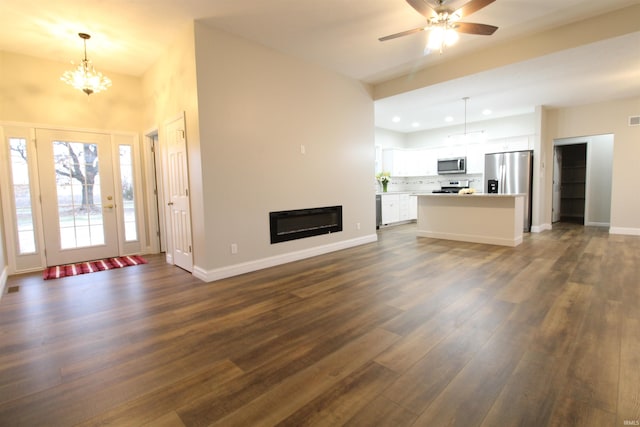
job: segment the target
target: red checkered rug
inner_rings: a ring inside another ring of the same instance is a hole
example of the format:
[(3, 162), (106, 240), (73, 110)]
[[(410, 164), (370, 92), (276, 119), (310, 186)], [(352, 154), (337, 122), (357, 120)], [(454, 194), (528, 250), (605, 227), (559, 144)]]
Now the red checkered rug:
[(148, 263), (142, 256), (133, 255), (114, 258), (110, 258), (99, 260), (59, 266), (47, 267), (43, 272), (43, 277), (45, 280), (96, 272)]

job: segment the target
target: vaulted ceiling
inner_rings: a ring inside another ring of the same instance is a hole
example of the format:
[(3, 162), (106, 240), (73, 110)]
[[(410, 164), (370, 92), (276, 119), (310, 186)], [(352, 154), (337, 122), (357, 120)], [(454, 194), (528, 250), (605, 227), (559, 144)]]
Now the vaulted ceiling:
[[(163, 51), (190, 22), (196, 20), (373, 85), (436, 67), (509, 43), (522, 43), (522, 49), (529, 49), (526, 37), (627, 8), (636, 12), (640, 0), (497, 0), (464, 20), (499, 26), (498, 32), (491, 36), (462, 35), (458, 43), (442, 53), (424, 54), (425, 34), (421, 33), (383, 42), (378, 37), (425, 25), (425, 19), (403, 0), (180, 0), (84, 0), (3, 0), (0, 4), (0, 49), (64, 62), (80, 59), (82, 44), (76, 33), (85, 31), (93, 36), (88, 45), (89, 56), (100, 70), (140, 76), (156, 61)], [(568, 105), (619, 97), (640, 95), (640, 22), (635, 30), (619, 36), (577, 45), (557, 52), (547, 52), (469, 75), (461, 75), (435, 82), (424, 89), (412, 90), (376, 101), (376, 125), (404, 132), (448, 125), (442, 121), (445, 115), (454, 115), (459, 124), (463, 97), (469, 97), (469, 121), (481, 118), (480, 109), (491, 108), (495, 117), (530, 111), (537, 105)], [(400, 122), (392, 123), (390, 118), (395, 115), (403, 116)], [(466, 0), (448, 0), (455, 6), (464, 4)], [(412, 122), (421, 122), (420, 127), (411, 127)], [(597, 20), (593, 32), (599, 32)]]

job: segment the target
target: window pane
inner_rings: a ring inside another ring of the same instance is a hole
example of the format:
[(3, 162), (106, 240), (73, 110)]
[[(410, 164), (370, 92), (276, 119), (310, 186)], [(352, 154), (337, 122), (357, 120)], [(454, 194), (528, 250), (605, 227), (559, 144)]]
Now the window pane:
[(34, 221), (32, 211), (27, 148), (27, 141), (23, 138), (9, 138), (11, 174), (17, 223), (18, 239), (18, 254), (28, 254), (36, 252)]
[(104, 244), (104, 234), (99, 175), (98, 148), (96, 144), (55, 141), (54, 146), (54, 159), (56, 167), (56, 189), (58, 202), (61, 249), (69, 249), (87, 247)]
[(133, 170), (132, 145), (119, 145), (119, 155), (122, 190), (123, 207), (124, 217), (125, 241), (134, 241), (138, 239), (137, 232), (136, 211), (134, 193)]

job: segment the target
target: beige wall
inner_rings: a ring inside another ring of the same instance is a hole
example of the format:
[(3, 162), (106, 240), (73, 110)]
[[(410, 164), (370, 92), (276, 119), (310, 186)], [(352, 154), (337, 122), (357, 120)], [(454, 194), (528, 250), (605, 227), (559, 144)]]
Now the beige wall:
[(4, 221), (2, 220), (3, 216), (2, 203), (0, 203), (0, 299), (4, 293), (4, 289), (6, 281), (6, 275), (8, 274), (7, 267), (7, 262), (8, 262), (6, 254), (6, 244), (4, 236)]
[[(545, 206), (551, 207), (552, 185), (553, 140), (558, 139), (592, 135), (613, 134), (613, 169), (611, 199), (611, 228), (613, 232), (640, 234), (640, 199), (637, 195), (637, 172), (640, 156), (640, 126), (628, 127), (628, 116), (640, 115), (640, 98), (633, 98), (560, 109), (547, 109), (543, 129), (543, 142), (547, 148), (545, 156), (546, 169)], [(544, 222), (551, 223), (551, 208), (544, 211)]]
[(206, 235), (206, 222), (203, 205), (205, 196), (202, 189), (202, 164), (200, 154), (200, 140), (199, 117), (195, 61), (194, 32), (193, 24), (189, 24), (180, 34), (159, 59), (143, 76), (143, 87), (145, 111), (144, 118), (145, 129), (157, 129), (160, 143), (164, 142), (164, 125), (184, 112), (186, 129), (189, 169), (189, 177), (191, 204), (194, 264), (206, 263), (205, 239), (201, 237)]
[[(201, 24), (195, 26), (203, 186), (206, 233), (198, 237), (206, 240), (206, 262), (198, 261), (202, 269), (209, 270), (240, 263), (244, 263), (318, 246), (375, 234), (374, 161), (374, 124), (373, 103), (369, 88), (357, 81)], [(317, 207), (343, 204), (344, 232), (270, 245), (268, 215), (270, 211)], [(238, 244), (238, 253), (233, 256), (230, 252), (231, 243)], [(302, 144), (307, 154), (300, 154)]]
[(9, 122), (21, 122), (41, 125), (62, 126), (86, 129), (139, 132), (142, 120), (141, 78), (114, 74), (95, 66), (112, 80), (113, 84), (109, 90), (88, 96), (62, 82), (59, 77), (71, 67), (70, 63), (51, 61), (8, 52), (0, 52), (0, 62), (3, 66), (0, 81), (0, 121)]

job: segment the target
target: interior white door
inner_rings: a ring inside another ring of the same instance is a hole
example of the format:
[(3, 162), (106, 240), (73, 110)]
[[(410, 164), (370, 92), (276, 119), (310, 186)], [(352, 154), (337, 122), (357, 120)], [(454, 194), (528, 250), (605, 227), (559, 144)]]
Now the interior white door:
[(118, 255), (118, 246), (117, 219), (114, 198), (114, 187), (111, 145), (109, 135), (93, 133), (37, 129), (36, 134), (43, 218), (43, 228), (46, 251), (46, 262), (48, 266), (58, 265), (116, 256)]
[(191, 224), (187, 152), (184, 116), (168, 123), (165, 127), (165, 132), (167, 143), (168, 175), (168, 193), (169, 221), (168, 228), (171, 234), (170, 239), (170, 250), (174, 264), (186, 270), (191, 272), (193, 268)]
[(552, 208), (552, 222), (556, 222), (560, 221), (561, 205), (561, 196), (562, 178), (561, 174), (562, 168), (562, 146), (554, 146), (553, 171), (553, 185)]

